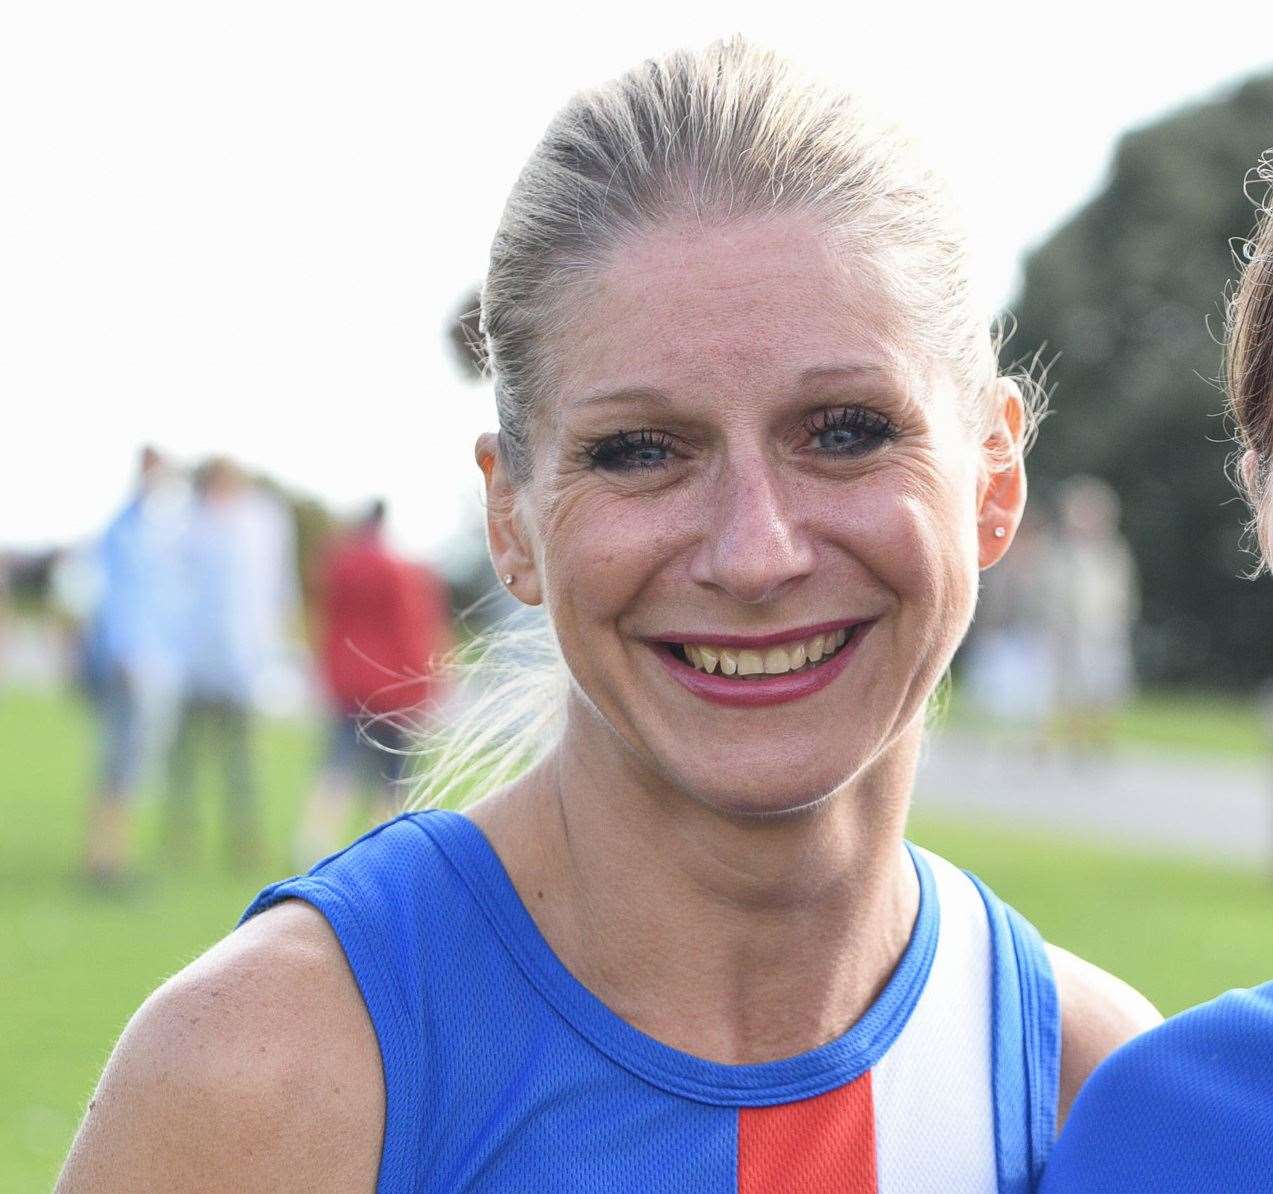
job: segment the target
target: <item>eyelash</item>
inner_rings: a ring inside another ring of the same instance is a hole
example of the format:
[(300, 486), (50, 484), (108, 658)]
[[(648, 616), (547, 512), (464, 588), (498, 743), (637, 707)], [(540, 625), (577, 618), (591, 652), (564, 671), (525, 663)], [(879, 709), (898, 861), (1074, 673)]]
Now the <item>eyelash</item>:
[[(844, 407), (819, 411), (803, 424), (805, 431), (814, 439), (835, 432), (851, 432), (858, 438), (838, 449), (822, 448), (826, 454), (835, 457), (854, 457), (865, 454), (896, 438), (899, 430), (883, 415), (858, 407)], [(639, 458), (638, 453), (654, 450), (669, 454), (675, 449), (672, 437), (655, 429), (646, 428), (633, 431), (622, 431), (598, 441), (586, 448), (586, 457), (592, 467), (617, 472), (659, 469), (667, 465), (667, 459), (652, 460)]]
[(897, 428), (889, 419), (875, 412), (859, 407), (844, 407), (820, 411), (804, 424), (806, 431), (815, 438), (837, 431), (850, 432), (857, 437), (853, 442), (845, 445), (840, 450), (824, 449), (832, 456), (857, 456), (865, 454), (896, 438), (899, 433)]
[(637, 453), (651, 448), (670, 453), (673, 447), (671, 436), (649, 428), (635, 431), (623, 431), (592, 444), (585, 451), (591, 466), (611, 471), (632, 471), (662, 468), (667, 460), (651, 461), (641, 461), (636, 458)]

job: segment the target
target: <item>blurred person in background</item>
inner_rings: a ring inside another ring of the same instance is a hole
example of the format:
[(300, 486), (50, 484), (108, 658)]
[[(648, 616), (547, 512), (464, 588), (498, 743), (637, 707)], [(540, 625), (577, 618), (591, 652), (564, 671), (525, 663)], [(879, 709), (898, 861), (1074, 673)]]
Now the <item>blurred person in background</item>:
[(1084, 753), (1106, 748), (1112, 740), (1115, 718), (1133, 694), (1134, 682), (1132, 635), (1139, 616), (1139, 584), (1132, 552), (1119, 530), (1120, 502), (1112, 487), (1096, 477), (1074, 476), (1064, 484), (1058, 500), (1059, 527), (1050, 544), (1043, 610), (1051, 643), (1052, 669), (1055, 685), (1052, 743), (1066, 753)]
[(971, 702), (998, 724), (1026, 733), (1034, 746), (1042, 749), (1055, 705), (1056, 667), (1047, 620), (1051, 600), (1049, 558), (1054, 530), (1046, 511), (1033, 498), (1025, 512), (1012, 549), (1001, 563), (984, 575), (964, 674)]
[(132, 864), (131, 805), (150, 765), (159, 758), (171, 734), (180, 683), (184, 592), (179, 553), (190, 523), (189, 489), (185, 481), (152, 446), (141, 452), (136, 489), (89, 555), (91, 597), (84, 604), (93, 608), (83, 636), (81, 674), (97, 710), (101, 747), (98, 781), (89, 799), (85, 868), (90, 881), (110, 886), (126, 878)]
[(367, 800), (372, 824), (397, 813), (403, 796), (401, 785), (412, 747), (439, 692), (432, 671), (451, 645), (449, 605), (444, 582), (430, 570), (401, 558), (385, 541), (385, 502), (376, 500), (356, 527), (328, 544), (317, 567), (315, 612), (318, 662), (330, 702), (328, 755), (302, 812), (294, 847), (296, 863), (303, 870), (347, 841), (351, 812), (359, 796)]
[[(1080, 1092), (1044, 1175), (1043, 1194), (1264, 1194), (1273, 1189), (1273, 981), (1255, 989), (1229, 991), (1212, 1001), (1178, 1014), (1115, 1051), (1098, 1067)], [(1238, 482), (1252, 509), (1252, 528), (1260, 555), (1260, 571), (1267, 571), (1273, 559), (1273, 209), (1273, 152), (1267, 152), (1256, 171), (1265, 191), (1255, 234), (1246, 247), (1246, 260), (1230, 306), (1225, 358), (1227, 390), (1239, 449)]]
[(257, 780), (253, 750), (254, 706), (262, 677), (282, 652), (297, 611), (298, 594), (293, 527), (287, 510), (277, 498), (254, 484), (234, 462), (219, 457), (203, 464), (196, 475), (197, 499), (180, 555), (185, 599), (183, 616), (180, 719), (169, 755), (163, 831), (166, 854), (178, 862), (191, 856), (196, 842), (196, 787), (200, 756), (213, 759), (221, 773), (225, 810), (225, 849), (233, 866), (248, 866), (260, 853)]

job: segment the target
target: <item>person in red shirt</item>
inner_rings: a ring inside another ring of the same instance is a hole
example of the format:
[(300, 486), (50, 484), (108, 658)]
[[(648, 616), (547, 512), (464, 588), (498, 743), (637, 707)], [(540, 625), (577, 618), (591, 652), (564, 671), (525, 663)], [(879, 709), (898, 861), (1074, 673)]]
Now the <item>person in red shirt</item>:
[(378, 500), (352, 531), (335, 538), (322, 555), (317, 579), (318, 661), (333, 711), (327, 757), (303, 811), (295, 843), (296, 863), (305, 867), (344, 844), (355, 799), (369, 798), (372, 821), (380, 821), (397, 812), (416, 730), (439, 695), (434, 668), (452, 642), (446, 585), (428, 569), (401, 558), (384, 543), (385, 504)]

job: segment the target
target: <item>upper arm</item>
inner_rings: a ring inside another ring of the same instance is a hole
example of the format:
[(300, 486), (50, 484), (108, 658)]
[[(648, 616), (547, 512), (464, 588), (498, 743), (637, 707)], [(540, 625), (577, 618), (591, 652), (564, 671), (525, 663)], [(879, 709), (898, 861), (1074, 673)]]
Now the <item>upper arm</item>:
[(1080, 1088), (1097, 1065), (1110, 1053), (1128, 1040), (1163, 1021), (1161, 1015), (1145, 997), (1120, 979), (1060, 948), (1049, 944), (1047, 950), (1055, 975), (1060, 1006), (1062, 1047), (1058, 1115), (1058, 1129), (1063, 1123)]
[(383, 1078), (374, 1030), (340, 946), (320, 913), (306, 905), (290, 901), (257, 916), (155, 992), (132, 1019), (116, 1047), (87, 1111), (58, 1185), (59, 1194), (169, 1189), (246, 1193), (256, 1191), (350, 1191), (375, 1187), (384, 1122)]

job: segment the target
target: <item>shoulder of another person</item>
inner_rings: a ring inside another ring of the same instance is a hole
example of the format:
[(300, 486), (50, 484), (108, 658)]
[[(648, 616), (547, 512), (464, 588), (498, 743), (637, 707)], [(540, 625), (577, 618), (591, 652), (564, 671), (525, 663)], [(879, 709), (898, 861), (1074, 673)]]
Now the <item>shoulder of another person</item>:
[(321, 914), (303, 902), (289, 900), (253, 918), (157, 990), (132, 1019), (116, 1047), (82, 1125), (58, 1188), (59, 1192), (197, 1188), (202, 1191), (348, 1191), (375, 1187), (384, 1125), (384, 1085), (376, 1037), (360, 993), (337, 940)]
[(1125, 1042), (1162, 1022), (1162, 1017), (1147, 999), (1128, 984), (1096, 966), (1050, 943), (1046, 948), (1055, 976), (1060, 1007), (1062, 1048), (1058, 1116), (1058, 1126), (1063, 1123), (1080, 1088), (1101, 1061)]

